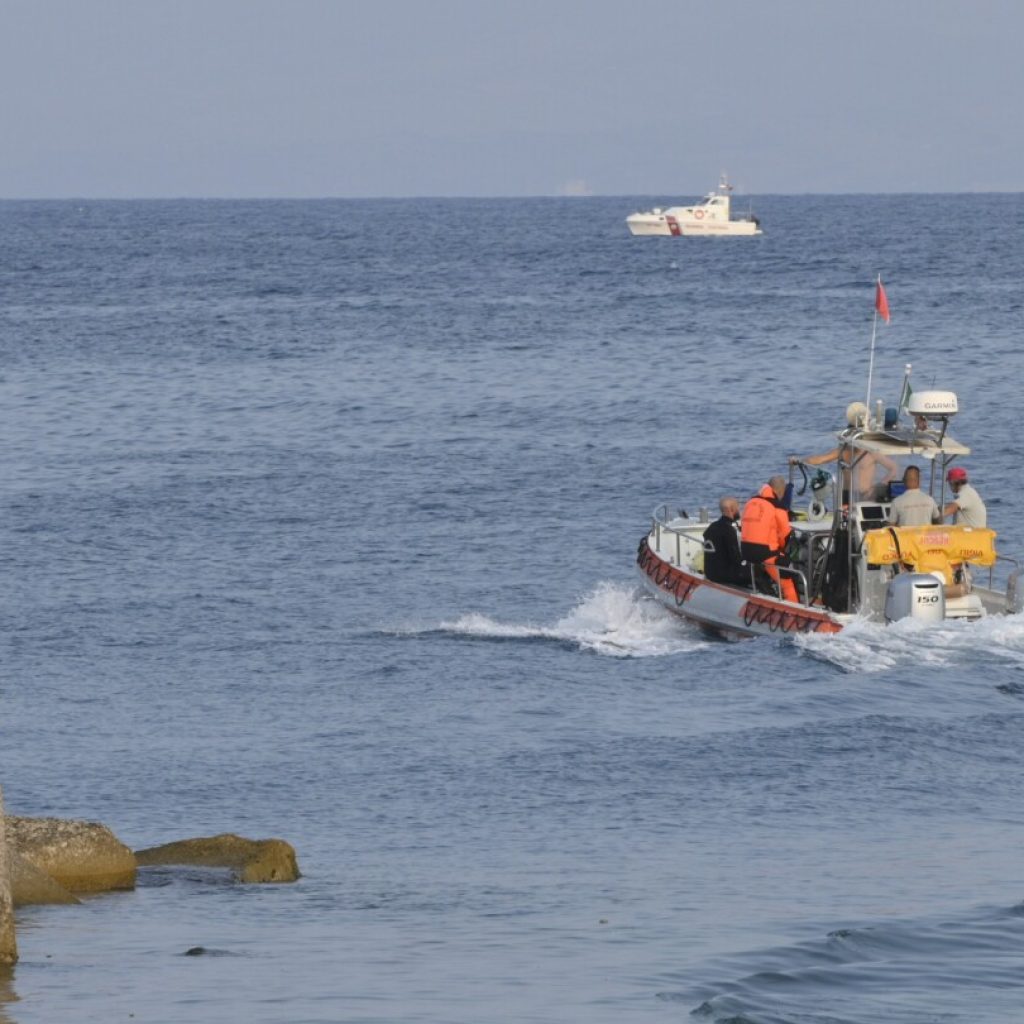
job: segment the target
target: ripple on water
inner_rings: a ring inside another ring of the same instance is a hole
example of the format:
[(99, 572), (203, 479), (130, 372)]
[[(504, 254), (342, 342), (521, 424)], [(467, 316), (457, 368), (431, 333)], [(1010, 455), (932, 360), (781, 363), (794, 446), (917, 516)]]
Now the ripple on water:
[(888, 921), (839, 929), (795, 945), (719, 958), (694, 970), (707, 979), (686, 990), (660, 992), (660, 998), (693, 1004), (692, 1016), (712, 1024), (733, 1024), (738, 1020), (759, 1024), (917, 1024), (923, 1021), (959, 1023), (1016, 1019), (1024, 994), (1024, 974), (1019, 970), (1024, 954), (1024, 924), (1017, 908), (980, 908), (959, 917)]

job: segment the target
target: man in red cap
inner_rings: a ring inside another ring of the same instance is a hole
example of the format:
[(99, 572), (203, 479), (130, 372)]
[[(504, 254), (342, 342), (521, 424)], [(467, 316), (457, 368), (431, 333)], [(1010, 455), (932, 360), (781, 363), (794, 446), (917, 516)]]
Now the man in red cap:
[(967, 471), (961, 467), (953, 467), (947, 471), (947, 480), (953, 492), (953, 499), (945, 505), (942, 511), (943, 518), (955, 516), (954, 525), (984, 528), (987, 524), (987, 513), (985, 505), (976, 490), (969, 484)]

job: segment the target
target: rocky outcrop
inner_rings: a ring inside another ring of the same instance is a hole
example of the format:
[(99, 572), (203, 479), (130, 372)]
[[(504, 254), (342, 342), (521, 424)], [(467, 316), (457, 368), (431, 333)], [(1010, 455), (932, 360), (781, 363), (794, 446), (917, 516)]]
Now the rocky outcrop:
[(12, 894), (10, 881), (9, 852), (6, 836), (2, 789), (0, 791), (0, 964), (9, 964), (15, 962), (17, 958)]
[(138, 866), (186, 864), (228, 868), (233, 871), (238, 880), (245, 883), (292, 882), (300, 877), (295, 851), (288, 842), (278, 839), (251, 840), (232, 834), (222, 834), (217, 836), (188, 839), (138, 851), (135, 855)]
[[(4, 817), (2, 793), (0, 789), (0, 967), (17, 961), (14, 907), (35, 904), (79, 904), (74, 894), (134, 888), (138, 865), (196, 865), (229, 868), (238, 880), (245, 883), (292, 882), (300, 877), (295, 851), (289, 843), (279, 839), (251, 840), (232, 834), (184, 840), (132, 853), (106, 826), (93, 822), (48, 818)], [(185, 955), (219, 952), (196, 946)]]
[(78, 904), (75, 894), (134, 888), (138, 865), (197, 865), (228, 868), (239, 881), (247, 883), (292, 882), (300, 877), (295, 851), (289, 843), (279, 839), (250, 840), (231, 833), (178, 841), (133, 853), (107, 827), (95, 822), (49, 818), (4, 817), (2, 793), (0, 790), (0, 966), (17, 961), (14, 907), (35, 904)]
[(32, 867), (44, 873), (65, 889), (73, 893), (82, 893), (135, 888), (136, 864), (134, 855), (106, 826), (93, 822), (46, 818), (7, 817), (6, 821), (8, 841), (11, 848)]

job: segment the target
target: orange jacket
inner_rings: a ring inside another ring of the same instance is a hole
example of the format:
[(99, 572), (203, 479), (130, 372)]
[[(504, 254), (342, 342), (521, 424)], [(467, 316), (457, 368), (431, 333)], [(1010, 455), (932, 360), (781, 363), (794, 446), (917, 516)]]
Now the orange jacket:
[(788, 514), (785, 509), (779, 507), (774, 491), (766, 484), (757, 495), (748, 500), (744, 508), (741, 523), (741, 540), (747, 543), (763, 545), (769, 548), (773, 553), (781, 551), (784, 547), (791, 531)]

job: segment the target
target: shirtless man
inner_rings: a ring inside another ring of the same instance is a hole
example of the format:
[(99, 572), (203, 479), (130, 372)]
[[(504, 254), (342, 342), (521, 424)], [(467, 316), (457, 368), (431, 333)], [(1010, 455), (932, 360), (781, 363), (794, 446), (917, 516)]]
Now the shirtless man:
[[(836, 461), (842, 472), (842, 488), (845, 500), (879, 500), (883, 488), (898, 476), (899, 468), (895, 461), (884, 454), (853, 450), (849, 448), (835, 448), (828, 452), (803, 458), (792, 456), (788, 460), (791, 465), (800, 463), (817, 466)], [(862, 427), (868, 408), (862, 403), (852, 403), (847, 410), (847, 420), (851, 427)], [(884, 474), (883, 480), (876, 480), (880, 469)], [(851, 476), (855, 485), (851, 495)]]
[[(847, 448), (841, 449), (837, 448), (822, 454), (805, 457), (791, 456), (789, 460), (790, 464), (822, 465), (833, 461), (839, 461), (842, 472), (842, 489), (845, 495), (849, 495), (852, 465), (855, 487), (852, 500), (880, 500), (881, 490), (899, 475), (899, 466), (890, 458), (880, 453), (857, 451)], [(885, 474), (881, 480), (876, 480), (880, 468)]]

